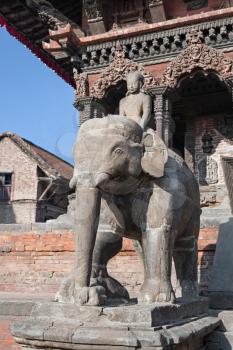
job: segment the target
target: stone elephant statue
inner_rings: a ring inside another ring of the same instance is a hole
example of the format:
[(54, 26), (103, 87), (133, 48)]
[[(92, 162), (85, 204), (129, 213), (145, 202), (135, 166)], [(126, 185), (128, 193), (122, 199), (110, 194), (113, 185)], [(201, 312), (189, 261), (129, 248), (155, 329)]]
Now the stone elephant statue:
[(139, 300), (146, 303), (161, 302), (169, 302), (175, 298), (171, 282), (171, 274), (172, 258), (174, 259), (177, 277), (183, 297), (188, 298), (197, 297), (197, 242), (200, 224), (200, 207), (199, 188), (194, 176), (181, 157), (167, 148), (163, 142), (153, 130), (143, 131), (137, 123), (125, 117), (117, 116), (110, 116), (99, 119), (92, 119), (86, 122), (81, 126), (74, 149), (75, 166), (71, 186), (76, 188), (76, 213), (75, 218), (76, 240), (76, 261), (74, 270), (71, 274), (63, 283), (57, 295), (57, 300), (63, 302), (73, 302), (83, 305), (100, 305), (108, 299), (117, 298), (129, 299), (128, 293), (122, 285), (108, 274), (107, 267), (107, 262), (121, 250), (123, 237), (132, 238), (136, 243), (137, 249), (141, 255), (144, 267), (144, 280), (140, 293)]

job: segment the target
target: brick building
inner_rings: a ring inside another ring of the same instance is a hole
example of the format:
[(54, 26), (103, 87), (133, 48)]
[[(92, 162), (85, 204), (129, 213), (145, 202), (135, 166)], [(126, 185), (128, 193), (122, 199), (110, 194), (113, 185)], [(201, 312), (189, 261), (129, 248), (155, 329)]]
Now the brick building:
[(66, 212), (67, 206), (67, 198), (69, 191), (69, 181), (72, 175), (72, 166), (51, 153), (20, 137), (10, 132), (7, 132), (0, 135), (0, 224), (19, 223), (26, 223), (43, 222), (48, 219), (52, 219)]

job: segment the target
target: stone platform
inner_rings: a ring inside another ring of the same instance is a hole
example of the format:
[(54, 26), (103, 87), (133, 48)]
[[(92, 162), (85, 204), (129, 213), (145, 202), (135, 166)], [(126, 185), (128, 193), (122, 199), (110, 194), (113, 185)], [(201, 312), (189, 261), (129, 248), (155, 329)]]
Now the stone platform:
[(30, 319), (24, 322), (14, 323), (12, 327), (12, 333), (16, 341), (21, 344), (23, 349), (49, 349), (96, 350), (103, 350), (164, 349), (175, 348), (179, 349), (179, 345), (182, 349), (196, 350), (201, 349), (203, 342), (203, 338), (212, 332), (219, 324), (219, 318), (208, 315), (208, 298), (202, 298), (201, 300), (185, 303), (181, 301), (175, 304), (171, 304), (139, 305), (135, 304), (101, 307), (79, 306), (52, 302), (46, 303), (37, 303), (33, 308)]

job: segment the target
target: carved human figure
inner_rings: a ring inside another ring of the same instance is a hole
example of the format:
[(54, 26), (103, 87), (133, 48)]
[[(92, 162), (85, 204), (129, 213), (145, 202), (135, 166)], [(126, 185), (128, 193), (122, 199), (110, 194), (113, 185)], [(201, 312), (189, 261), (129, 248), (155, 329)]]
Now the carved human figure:
[(142, 88), (144, 84), (144, 78), (141, 73), (136, 71), (137, 72), (130, 72), (127, 77), (127, 96), (120, 101), (119, 111), (121, 116), (125, 116), (133, 120), (139, 124), (144, 131), (151, 117), (152, 106), (151, 97), (143, 92)]

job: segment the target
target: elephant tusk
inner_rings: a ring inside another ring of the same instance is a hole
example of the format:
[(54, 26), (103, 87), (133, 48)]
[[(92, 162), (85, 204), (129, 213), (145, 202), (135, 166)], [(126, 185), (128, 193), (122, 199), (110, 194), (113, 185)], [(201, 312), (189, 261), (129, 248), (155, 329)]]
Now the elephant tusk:
[(100, 185), (102, 183), (110, 179), (110, 175), (106, 173), (102, 173), (98, 174), (95, 181), (95, 185), (96, 187)]

